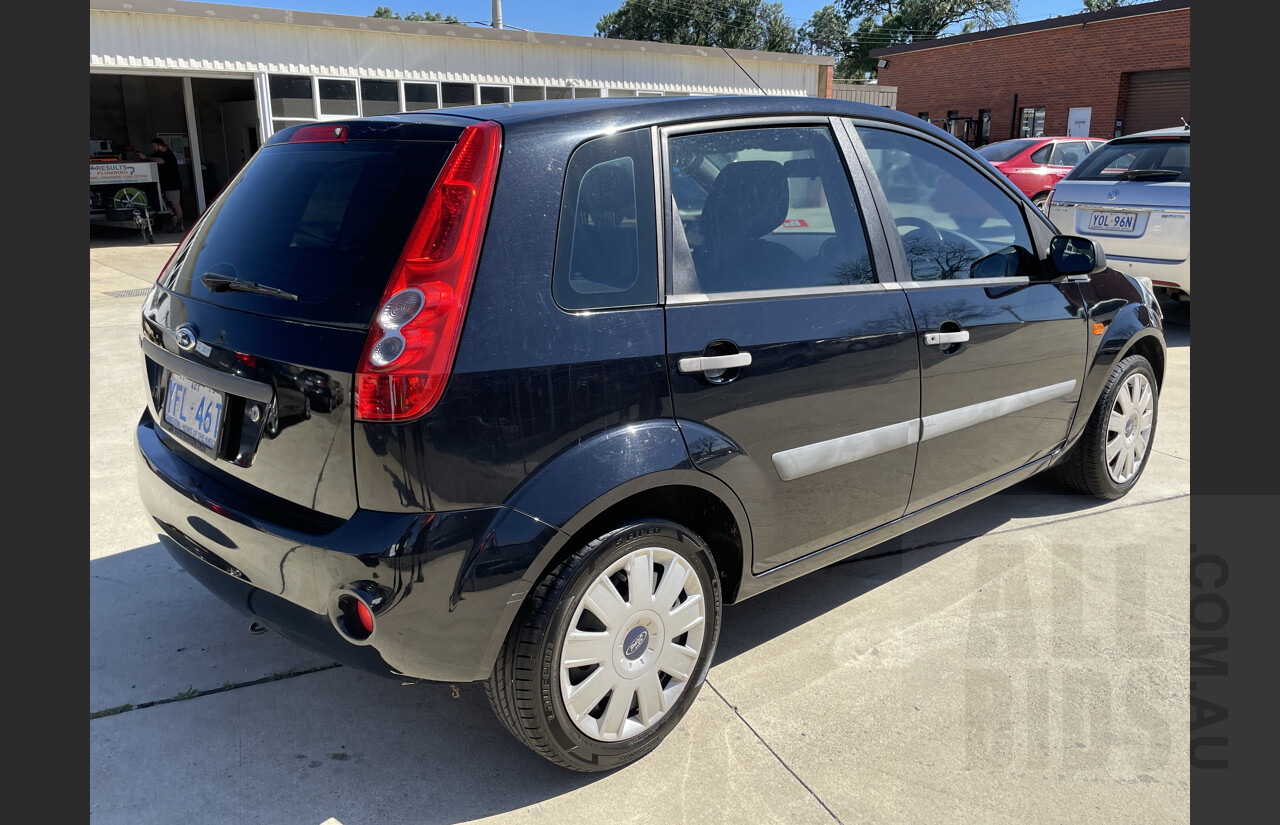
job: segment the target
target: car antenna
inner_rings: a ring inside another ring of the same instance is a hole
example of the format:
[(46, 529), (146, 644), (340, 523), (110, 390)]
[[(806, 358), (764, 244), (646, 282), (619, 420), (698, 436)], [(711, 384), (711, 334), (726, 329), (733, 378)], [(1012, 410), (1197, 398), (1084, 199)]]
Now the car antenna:
[(715, 45), (721, 48), (729, 58), (751, 81), (763, 95), (768, 96), (768, 94), (750, 74), (732, 55), (727, 48), (705, 28), (702, 23), (696, 16), (690, 15), (690, 19), (694, 22), (707, 38), (712, 41)]
[(1180, 118), (1184, 126), (1184, 129), (1189, 131), (1189, 123), (1185, 118), (1181, 117)]

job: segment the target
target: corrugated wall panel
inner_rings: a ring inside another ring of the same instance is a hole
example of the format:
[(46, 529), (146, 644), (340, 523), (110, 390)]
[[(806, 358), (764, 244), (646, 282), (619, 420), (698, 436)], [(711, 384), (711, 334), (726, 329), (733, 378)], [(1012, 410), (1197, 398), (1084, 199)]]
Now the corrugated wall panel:
[[(463, 27), (445, 37), (406, 33), (397, 33), (135, 13), (90, 11), (90, 68), (198, 72), (259, 72), (512, 84), (563, 85), (574, 79), (579, 86), (710, 93), (756, 93), (755, 86), (721, 50), (707, 49), (699, 55), (676, 55), (620, 48), (613, 50), (485, 39)], [(818, 65), (740, 59), (743, 65), (770, 94), (817, 94)]]

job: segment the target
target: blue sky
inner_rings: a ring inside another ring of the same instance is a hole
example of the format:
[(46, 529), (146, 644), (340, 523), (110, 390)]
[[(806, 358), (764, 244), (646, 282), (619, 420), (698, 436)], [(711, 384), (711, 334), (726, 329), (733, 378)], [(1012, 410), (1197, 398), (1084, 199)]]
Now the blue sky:
[[(595, 24), (603, 15), (617, 9), (623, 0), (564, 0), (557, 2), (542, 0), (502, 0), (501, 9), (504, 26), (541, 32), (591, 36), (595, 34)], [(492, 19), (492, 0), (340, 0), (246, 0), (234, 5), (361, 16), (369, 16), (381, 4), (403, 15), (412, 11), (451, 14), (463, 22), (478, 21), (488, 24)], [(1082, 0), (1018, 0), (1017, 7), (1020, 22), (1032, 22), (1052, 17), (1085, 12)], [(783, 0), (784, 6), (796, 25), (806, 22), (814, 12), (827, 3), (820, 0)]]

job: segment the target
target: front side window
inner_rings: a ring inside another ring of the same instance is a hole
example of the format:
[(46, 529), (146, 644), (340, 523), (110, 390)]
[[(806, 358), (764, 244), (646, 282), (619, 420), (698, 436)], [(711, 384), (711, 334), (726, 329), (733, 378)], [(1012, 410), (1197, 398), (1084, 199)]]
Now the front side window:
[(553, 278), (553, 294), (558, 305), (569, 310), (602, 309), (655, 304), (657, 300), (657, 243), (650, 139), (647, 129), (593, 139), (577, 149), (569, 161), (562, 203)]
[(678, 225), (673, 225), (674, 292), (716, 293), (869, 284), (878, 280), (870, 260), (863, 221), (831, 133), (826, 126), (791, 126), (739, 129), (672, 136), (668, 141), (669, 177)]
[(1034, 249), (1020, 205), (967, 161), (938, 144), (897, 131), (861, 126), (855, 127), (882, 187), (901, 240), (913, 281), (948, 280), (1023, 274), (1018, 267), (1005, 267), (1000, 260), (1017, 262), (1026, 258), (1011, 254), (988, 258), (1013, 246), (1025, 251)]

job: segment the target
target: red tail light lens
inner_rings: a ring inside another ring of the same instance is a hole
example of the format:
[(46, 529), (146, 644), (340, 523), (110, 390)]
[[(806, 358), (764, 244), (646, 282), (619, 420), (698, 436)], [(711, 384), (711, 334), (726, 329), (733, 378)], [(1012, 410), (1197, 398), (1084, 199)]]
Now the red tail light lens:
[(402, 421), (422, 416), (436, 404), (450, 375), (487, 222), (501, 147), (501, 128), (491, 121), (467, 127), (456, 145), (426, 201), (383, 296), (382, 303), (371, 328), (355, 377), (355, 418), (364, 421)]

